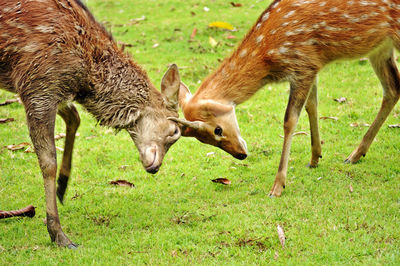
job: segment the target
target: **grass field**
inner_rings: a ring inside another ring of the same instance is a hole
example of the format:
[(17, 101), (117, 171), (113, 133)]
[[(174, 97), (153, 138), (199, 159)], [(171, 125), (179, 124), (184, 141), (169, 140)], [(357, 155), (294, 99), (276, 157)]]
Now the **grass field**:
[[(400, 108), (398, 104), (380, 131), (366, 157), (353, 166), (342, 163), (359, 142), (368, 127), (351, 127), (352, 123), (371, 124), (380, 106), (382, 89), (368, 62), (354, 60), (330, 64), (319, 74), (319, 116), (337, 116), (338, 120), (320, 120), (323, 156), (318, 169), (306, 168), (311, 155), (309, 136), (299, 135), (294, 137), (289, 165), (287, 185), (281, 198), (268, 198), (279, 162), (283, 135), (282, 122), (288, 96), (288, 83), (267, 85), (249, 101), (237, 107), (237, 114), (243, 137), (247, 141), (250, 157), (240, 162), (222, 151), (192, 139), (181, 138), (169, 151), (158, 174), (150, 175), (142, 169), (137, 150), (125, 131), (115, 135), (113, 131), (96, 125), (96, 121), (80, 108), (81, 122), (74, 152), (72, 177), (63, 206), (58, 205), (64, 232), (81, 246), (76, 250), (57, 248), (50, 240), (44, 223), (45, 209), (43, 182), (35, 154), (9, 151), (3, 146), (30, 141), (23, 106), (16, 104), (0, 107), (0, 118), (14, 117), (16, 121), (0, 125), (0, 210), (18, 209), (30, 204), (37, 206), (35, 218), (16, 218), (0, 220), (0, 265), (23, 264), (44, 265), (67, 264), (75, 265), (192, 264), (214, 265), (285, 264), (325, 264), (400, 265), (400, 129), (387, 126), (400, 123)], [(87, 0), (87, 4), (98, 20), (105, 24), (117, 40), (132, 45), (127, 49), (146, 71), (157, 87), (169, 63), (177, 63), (183, 80), (194, 92), (203, 78), (218, 66), (219, 61), (231, 52), (270, 1), (241, 0), (242, 7), (232, 7), (229, 1), (178, 0), (118, 1)], [(231, 33), (207, 28), (211, 21), (227, 21), (239, 30)], [(117, 179), (125, 179), (135, 184), (135, 188), (115, 187), (107, 183)], [(278, 223), (286, 233), (286, 246), (282, 249), (276, 230)], [(296, 131), (309, 131), (308, 120), (304, 111)], [(224, 177), (233, 181), (229, 186), (212, 183), (211, 179)], [(58, 118), (55, 133), (64, 132), (64, 123)], [(14, 96), (9, 93), (0, 91), (0, 103)], [(143, 16), (146, 20), (130, 25), (129, 20)], [(215, 48), (209, 44), (210, 36), (220, 43)], [(193, 28), (199, 29), (193, 41), (189, 41)], [(334, 98), (347, 97), (347, 102), (337, 103)], [(56, 145), (63, 148), (63, 140), (58, 140)], [(226, 39), (230, 33), (236, 39)], [(57, 152), (59, 162), (63, 153)]]

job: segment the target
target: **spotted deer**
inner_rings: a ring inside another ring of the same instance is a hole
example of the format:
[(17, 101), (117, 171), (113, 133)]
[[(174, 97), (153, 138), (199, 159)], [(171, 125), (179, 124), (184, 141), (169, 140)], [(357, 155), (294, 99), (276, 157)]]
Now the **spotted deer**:
[[(178, 93), (180, 81), (177, 65), (172, 65), (163, 77), (161, 85), (161, 93), (153, 86), (145, 72), (134, 61), (117, 46), (111, 35), (97, 22), (86, 7), (78, 0), (32, 0), (28, 1), (0, 0), (0, 87), (8, 91), (18, 94), (24, 106), (29, 131), (44, 179), (46, 201), (47, 227), (51, 240), (62, 246), (73, 248), (77, 247), (62, 231), (57, 208), (56, 194), (62, 203), (71, 169), (72, 154), (75, 136), (80, 120), (77, 110), (72, 103), (74, 101), (80, 104), (97, 119), (100, 125), (127, 131), (138, 149), (142, 163), (148, 173), (157, 173), (164, 157), (170, 146), (180, 137), (180, 130), (176, 123), (167, 118), (178, 117)], [(66, 135), (65, 146), (59, 175), (57, 192), (56, 187), (57, 164), (54, 131), (56, 113), (66, 122)]]
[(400, 89), (399, 74), (393, 56), (393, 48), (400, 49), (400, 0), (275, 0), (261, 15), (232, 55), (224, 60), (216, 71), (204, 80), (194, 95), (182, 84), (179, 94), (179, 103), (186, 119), (173, 119), (181, 124), (183, 131), (181, 135), (195, 137), (201, 141), (221, 148), (240, 160), (246, 158), (247, 152), (245, 143), (241, 137), (235, 114), (235, 106), (247, 100), (267, 83), (285, 81), (290, 82), (290, 94), (284, 118), (284, 142), (279, 167), (270, 194), (272, 196), (280, 196), (285, 186), (290, 148), (294, 131), (301, 111), (304, 105), (308, 114), (311, 134), (311, 156), (310, 167), (316, 167), (321, 157), (321, 145), (318, 128), (317, 101), (317, 85), (316, 80), (318, 71), (327, 64), (337, 59), (351, 59), (367, 55), (377, 76), (380, 80), (383, 88), (383, 101), (378, 114), (359, 145), (348, 157), (345, 162), (356, 163), (366, 152), (383, 123), (399, 99)]

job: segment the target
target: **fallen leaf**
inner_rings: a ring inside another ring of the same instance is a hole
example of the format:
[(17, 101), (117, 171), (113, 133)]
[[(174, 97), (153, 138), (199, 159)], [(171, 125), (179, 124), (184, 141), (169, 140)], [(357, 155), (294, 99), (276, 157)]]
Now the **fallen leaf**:
[(206, 12), (209, 12), (211, 10), (207, 7), (205, 7), (202, 9)]
[(210, 36), (209, 39), (209, 44), (213, 47), (217, 46), (218, 44), (218, 43), (214, 38)]
[(89, 136), (84, 139), (89, 140), (90, 140), (97, 137), (98, 136), (91, 135), (93, 136)]
[(322, 120), (329, 120), (327, 119), (336, 120), (337, 122), (338, 118), (336, 117), (335, 117), (324, 116), (319, 118)]
[(64, 133), (60, 133), (56, 135), (55, 135), (54, 139), (55, 137), (55, 140), (58, 140), (66, 137), (66, 134)]
[(28, 146), (24, 151), (24, 153), (34, 153), (35, 152), (33, 147), (32, 146)]
[(208, 24), (208, 27), (211, 28), (219, 28), (231, 31), (235, 30), (235, 29), (231, 24), (226, 22), (216, 21), (217, 22), (212, 22)]
[(229, 39), (235, 39), (236, 37), (236, 36), (229, 34), (229, 36), (228, 34), (226, 38)]
[(211, 180), (212, 182), (217, 183), (223, 184), (226, 185), (230, 185), (231, 183), (232, 182), (228, 179), (224, 178), (219, 178)]
[(13, 151), (15, 151), (23, 149), (26, 147), (31, 145), (31, 144), (27, 142), (24, 142), (19, 144), (13, 145), (15, 144), (6, 146), (7, 149)]
[(284, 248), (285, 244), (285, 235), (283, 229), (280, 225), (277, 225), (277, 231), (278, 235), (282, 248)]
[(56, 150), (61, 151), (59, 152), (64, 152), (64, 149), (60, 147), (56, 146)]
[(234, 7), (242, 7), (242, 4), (241, 3), (237, 3), (231, 2), (230, 4)]
[(294, 136), (301, 135), (310, 135), (306, 132), (302, 131), (298, 132), (296, 132), (292, 135)]
[[(298, 132), (293, 133), (293, 136), (302, 135), (310, 135), (306, 132), (302, 131)], [(279, 137), (284, 138), (284, 136), (283, 135), (279, 135)]]
[(152, 47), (153, 48), (155, 48), (159, 47), (160, 44), (159, 43), (155, 43)]
[(132, 187), (132, 188), (135, 187), (134, 184), (131, 183), (125, 180), (117, 180), (115, 181), (111, 181), (110, 184), (115, 185), (121, 186)]
[(322, 179), (324, 177), (318, 177), (317, 179), (318, 181)]
[(400, 128), (400, 124), (395, 124), (393, 125), (389, 125), (389, 128)]
[(0, 103), (0, 106), (3, 106), (11, 104), (17, 102), (21, 101), (17, 98), (18, 99), (11, 99), (4, 101), (6, 102)]
[(177, 257), (178, 255), (177, 251), (176, 250), (172, 250), (174, 251), (171, 251), (171, 256), (173, 257)]
[(344, 97), (341, 97), (333, 100), (339, 103), (343, 103), (347, 101), (348, 100)]
[(194, 39), (197, 33), (197, 28), (193, 28), (190, 38), (192, 41)]
[(207, 157), (211, 156), (215, 154), (215, 152), (210, 152), (206, 154), (206, 158)]
[(4, 118), (0, 119), (0, 124), (5, 123), (11, 122), (16, 120), (13, 118), (5, 118), (3, 119)]
[(349, 186), (350, 193), (353, 193), (353, 188), (351, 183)]
[(366, 123), (351, 123), (350, 126), (353, 127), (369, 127), (370, 125)]
[(279, 256), (278, 252), (276, 250), (275, 252), (274, 259), (277, 260)]

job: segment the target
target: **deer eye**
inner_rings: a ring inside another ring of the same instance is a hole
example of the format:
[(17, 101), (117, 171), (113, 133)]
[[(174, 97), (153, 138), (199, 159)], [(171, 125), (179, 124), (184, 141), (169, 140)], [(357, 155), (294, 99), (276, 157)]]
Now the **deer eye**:
[(217, 126), (214, 131), (214, 134), (220, 136), (222, 136), (222, 132), (223, 132), (222, 128), (219, 126)]

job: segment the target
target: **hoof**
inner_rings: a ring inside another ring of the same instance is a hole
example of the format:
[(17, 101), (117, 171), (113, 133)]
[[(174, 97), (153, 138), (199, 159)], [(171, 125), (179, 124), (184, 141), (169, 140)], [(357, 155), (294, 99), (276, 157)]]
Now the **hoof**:
[(79, 245), (74, 243), (69, 244), (68, 247), (67, 245), (68, 249), (73, 249), (73, 250), (78, 248)]
[(274, 185), (269, 194), (270, 199), (271, 198), (276, 197), (280, 197), (283, 191), (284, 187), (285, 188), (284, 184), (283, 186), (279, 184), (274, 184)]
[(319, 166), (317, 165), (313, 165), (309, 163), (307, 165), (308, 168), (316, 168)]

